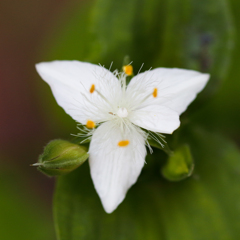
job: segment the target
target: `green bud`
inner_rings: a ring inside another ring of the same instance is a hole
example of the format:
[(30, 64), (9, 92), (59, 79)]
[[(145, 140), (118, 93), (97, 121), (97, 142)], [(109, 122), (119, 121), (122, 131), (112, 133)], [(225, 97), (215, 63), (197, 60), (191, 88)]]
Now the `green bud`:
[(89, 155), (86, 151), (86, 149), (79, 145), (63, 140), (53, 140), (46, 146), (43, 153), (39, 158), (38, 163), (32, 164), (32, 166), (37, 166), (40, 171), (45, 174), (49, 176), (56, 176), (65, 174), (71, 172), (85, 162), (89, 156)]
[(194, 165), (191, 153), (188, 145), (184, 145), (175, 150), (169, 157), (166, 164), (162, 169), (162, 173), (165, 178), (171, 181), (179, 181), (188, 177), (192, 174), (194, 167)]

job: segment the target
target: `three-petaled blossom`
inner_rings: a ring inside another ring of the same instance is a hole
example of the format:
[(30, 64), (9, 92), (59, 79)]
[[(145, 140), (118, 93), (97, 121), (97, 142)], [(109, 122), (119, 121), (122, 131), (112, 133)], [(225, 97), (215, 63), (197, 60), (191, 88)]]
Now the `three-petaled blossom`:
[(209, 75), (190, 70), (178, 69), (159, 68), (141, 73), (132, 78), (129, 84), (126, 86), (126, 73), (111, 72), (103, 67), (85, 62), (73, 61), (54, 61), (47, 63), (40, 63), (36, 65), (37, 70), (40, 75), (50, 86), (57, 102), (71, 117), (81, 124), (86, 126), (91, 130), (92, 136), (89, 151), (89, 161), (91, 172), (91, 176), (96, 190), (99, 195), (106, 212), (110, 213), (115, 210), (125, 197), (127, 191), (136, 181), (144, 165), (146, 153), (146, 143), (148, 134), (144, 129), (152, 132), (170, 134), (180, 126), (179, 116), (195, 98), (197, 93), (203, 89), (209, 78)]

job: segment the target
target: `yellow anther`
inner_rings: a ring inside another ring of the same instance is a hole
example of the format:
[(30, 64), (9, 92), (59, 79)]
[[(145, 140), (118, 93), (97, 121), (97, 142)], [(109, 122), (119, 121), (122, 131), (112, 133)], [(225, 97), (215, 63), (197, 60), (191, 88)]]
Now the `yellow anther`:
[(158, 92), (157, 88), (155, 88), (152, 94), (154, 98), (156, 98), (158, 93)]
[(133, 69), (132, 65), (126, 65), (124, 66), (123, 67), (123, 71), (124, 71), (126, 75), (130, 76), (133, 75)]
[(86, 124), (86, 127), (90, 129), (91, 129), (95, 128), (96, 124), (91, 120), (88, 120)]
[(130, 141), (129, 143), (129, 140), (123, 140), (119, 142), (118, 143), (119, 148), (120, 147), (124, 147), (128, 145), (129, 145)]
[(95, 85), (93, 83), (90, 89), (90, 93), (93, 93), (95, 90)]

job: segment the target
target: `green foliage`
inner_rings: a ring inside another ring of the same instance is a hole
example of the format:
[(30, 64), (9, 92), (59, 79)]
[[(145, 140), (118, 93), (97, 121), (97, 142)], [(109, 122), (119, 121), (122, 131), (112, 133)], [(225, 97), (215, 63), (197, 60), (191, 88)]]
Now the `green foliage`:
[[(210, 127), (221, 126), (216, 130), (223, 129), (234, 132), (235, 128), (239, 128), (239, 118), (233, 110), (228, 110), (230, 103), (235, 105), (235, 111), (238, 101), (228, 100), (235, 88), (229, 83), (224, 83), (231, 91), (220, 90), (225, 98), (218, 97), (209, 105), (209, 100), (226, 77), (233, 46), (234, 34), (227, 0), (160, 0), (124, 0), (120, 1), (104, 0), (89, 1), (75, 9), (69, 22), (62, 26), (56, 39), (52, 39), (52, 43), (46, 60), (65, 59), (76, 59), (104, 65), (108, 67), (113, 60), (113, 68), (121, 69), (123, 58), (128, 54), (133, 62), (135, 75), (144, 61), (143, 70), (162, 66), (188, 68), (211, 73), (211, 79), (206, 88), (181, 118), (182, 126), (170, 139), (169, 146), (176, 152), (171, 156), (171, 150), (149, 140), (150, 144), (165, 151), (170, 157), (163, 169), (163, 175), (170, 180), (179, 180), (189, 175), (193, 167), (193, 158), (195, 165), (195, 170), (191, 177), (179, 182), (169, 182), (161, 177), (159, 164), (164, 165), (164, 156), (162, 162), (158, 150), (151, 156), (137, 183), (129, 191), (126, 198), (116, 211), (109, 215), (104, 212), (89, 175), (89, 169), (86, 164), (66, 176), (59, 177), (54, 200), (54, 211), (58, 240), (103, 239), (136, 239), (167, 240), (238, 239), (240, 232), (239, 228), (240, 212), (238, 205), (240, 194), (239, 186), (240, 176), (240, 153), (232, 143), (217, 134), (206, 131), (198, 125)], [(235, 69), (238, 65), (239, 51), (235, 51)], [(223, 111), (227, 111), (233, 118), (228, 120)], [(231, 78), (235, 77), (235, 70), (231, 67)], [(224, 121), (214, 115), (217, 111)], [(184, 142), (190, 147), (181, 147)], [(239, 4), (235, 0), (236, 10)], [(180, 172), (176, 173), (176, 164)], [(235, 86), (240, 86), (235, 79)], [(208, 106), (201, 111), (200, 107)], [(236, 89), (235, 96), (239, 95)]]
[[(240, 73), (239, 69), (240, 61), (239, 54), (240, 56), (240, 41), (237, 40), (240, 39), (240, 31), (237, 30), (235, 33), (235, 44), (231, 47), (234, 49), (231, 60), (229, 71), (222, 86), (220, 90), (208, 104), (194, 115), (194, 120), (198, 123), (211, 130), (221, 131), (239, 141), (240, 123), (239, 105), (240, 99), (240, 85), (239, 81), (240, 77)], [(236, 0), (231, 0), (228, 2), (232, 11), (231, 17), (234, 21), (235, 28), (240, 29), (240, 13), (239, 15), (240, 2)]]
[[(45, 204), (33, 194), (34, 190), (35, 183), (30, 183), (26, 181), (23, 176), (23, 171), (19, 175), (19, 170), (14, 166), (9, 166), (10, 161), (1, 155), (0, 162), (1, 160), (0, 179), (0, 239), (5, 240), (49, 240), (53, 240), (55, 239), (53, 227), (53, 223), (50, 213), (51, 209), (47, 208)], [(9, 165), (6, 168), (6, 162)]]
[[(166, 181), (159, 176), (157, 180), (154, 176), (147, 181), (138, 181), (137, 184), (130, 189), (125, 200), (112, 214), (106, 214), (103, 209), (91, 181), (88, 168), (86, 164), (75, 171), (67, 175), (59, 177), (54, 200), (54, 210), (58, 240), (101, 239), (137, 239), (135, 240), (148, 239), (154, 240), (167, 239), (199, 240), (206, 239), (238, 239), (240, 232), (239, 226), (240, 212), (238, 205), (240, 194), (239, 181), (240, 183), (240, 154), (236, 147), (225, 139), (220, 136), (206, 132), (201, 129), (197, 130), (191, 128), (187, 136), (196, 164), (195, 172), (192, 177), (180, 182), (170, 182)], [(147, 171), (152, 171), (149, 175), (154, 174), (154, 169), (144, 169), (143, 174)]]
[(181, 67), (194, 69), (205, 72), (209, 72), (213, 75), (205, 94), (213, 92), (219, 84), (227, 70), (230, 57), (230, 52), (233, 45), (233, 29), (227, 5), (225, 0), (185, 0), (180, 2), (176, 0), (165, 1), (151, 0), (112, 1), (108, 0), (99, 0), (94, 2), (91, 1), (83, 7), (74, 15), (65, 29), (61, 29), (61, 33), (58, 37), (57, 42), (52, 49), (51, 58), (66, 59), (76, 59), (90, 61), (94, 63), (100, 63), (109, 66), (113, 60), (115, 67), (121, 68), (123, 59), (126, 55), (130, 56), (134, 66), (137, 70), (145, 62), (143, 70), (152, 67)]
[(49, 176), (56, 176), (68, 173), (72, 171), (78, 167), (86, 161), (89, 155), (83, 147), (73, 143), (63, 140), (53, 140), (46, 146), (43, 153), (39, 158), (39, 162), (35, 164), (32, 165), (34, 166), (38, 166), (38, 170)]

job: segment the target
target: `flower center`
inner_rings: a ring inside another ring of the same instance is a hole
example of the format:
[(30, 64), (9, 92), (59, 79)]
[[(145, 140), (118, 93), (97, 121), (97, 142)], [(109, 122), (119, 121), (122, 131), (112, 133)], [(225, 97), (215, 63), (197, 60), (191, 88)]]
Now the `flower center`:
[(124, 118), (128, 116), (128, 112), (126, 108), (119, 108), (117, 112), (117, 115), (122, 118)]

